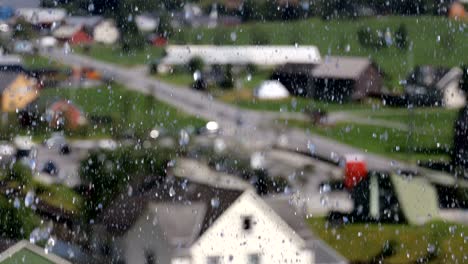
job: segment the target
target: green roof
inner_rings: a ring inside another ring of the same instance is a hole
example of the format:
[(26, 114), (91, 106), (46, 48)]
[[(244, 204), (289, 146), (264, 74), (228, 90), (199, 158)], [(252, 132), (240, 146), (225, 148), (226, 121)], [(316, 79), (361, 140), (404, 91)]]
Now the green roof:
[(410, 179), (406, 179), (401, 176), (394, 174), (390, 177), (403, 214), (406, 220), (411, 224), (417, 224), (415, 225), (423, 224), (431, 219), (437, 219), (439, 216), (439, 208), (437, 192), (432, 184), (427, 179), (420, 177), (413, 177)]
[(25, 263), (46, 264), (54, 264), (54, 262), (41, 256), (38, 254), (26, 248), (24, 248), (15, 253), (10, 257), (6, 258), (4, 261), (0, 262), (2, 264), (19, 264)]
[(46, 264), (69, 264), (71, 263), (51, 253), (46, 254), (44, 249), (28, 242), (29, 241), (22, 240), (6, 250), (0, 254), (0, 264), (18, 264), (23, 263)]

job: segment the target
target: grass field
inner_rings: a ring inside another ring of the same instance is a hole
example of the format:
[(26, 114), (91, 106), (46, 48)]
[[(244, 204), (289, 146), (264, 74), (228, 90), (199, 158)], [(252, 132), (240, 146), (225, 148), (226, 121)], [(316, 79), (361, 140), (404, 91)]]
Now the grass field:
[[(260, 34), (265, 35), (270, 44), (292, 45), (296, 42), (300, 45), (316, 45), (323, 56), (330, 55), (363, 56), (371, 58), (381, 67), (385, 73), (389, 88), (397, 87), (400, 80), (404, 78), (414, 66), (424, 64), (455, 66), (468, 62), (468, 44), (466, 38), (467, 25), (440, 17), (426, 17), (422, 16), (416, 17), (391, 17), (364, 18), (351, 20), (336, 20), (326, 21), (316, 18), (290, 22), (275, 22), (248, 24), (227, 28), (183, 30), (177, 33), (185, 36), (174, 36), (174, 38), (184, 39), (189, 43), (198, 44), (211, 43), (215, 40), (224, 44), (239, 45), (251, 44), (251, 35)], [(360, 47), (356, 32), (361, 28), (369, 28), (373, 30), (395, 30), (401, 24), (406, 24), (410, 44), (407, 51), (401, 50), (395, 47), (384, 48), (379, 50)], [(230, 40), (232, 32), (236, 37), (235, 41)]]
[(112, 86), (100, 86), (95, 88), (85, 89), (46, 89), (42, 91), (41, 96), (42, 100), (47, 100), (51, 101), (58, 98), (61, 98), (70, 100), (82, 109), (89, 119), (93, 116), (98, 118), (107, 117), (113, 120), (108, 124), (90, 125), (87, 131), (84, 131), (84, 136), (115, 136), (127, 130), (132, 130), (138, 135), (146, 135), (153, 127), (157, 126), (165, 129), (171, 132), (176, 132), (180, 129), (189, 126), (202, 126), (204, 121), (181, 112), (170, 106), (149, 96), (128, 90), (124, 87), (114, 83)]
[(122, 52), (121, 47), (117, 45), (113, 46), (109, 46), (98, 44), (96, 44), (90, 47), (89, 53), (84, 51), (83, 47), (77, 46), (73, 47), (73, 51), (79, 53), (104, 61), (112, 63), (119, 64), (127, 66), (132, 66), (142, 64), (146, 64), (158, 58), (163, 56), (164, 50), (163, 48), (152, 47), (148, 46), (141, 50), (131, 52), (127, 54)]
[(39, 55), (24, 55), (22, 57), (24, 65), (29, 69), (39, 69), (43, 68), (60, 67), (61, 65), (57, 62), (55, 61)]
[(384, 258), (384, 263), (464, 263), (468, 257), (468, 252), (466, 250), (468, 226), (453, 224), (442, 222), (432, 222), (420, 227), (398, 224), (352, 224), (340, 227), (333, 227), (322, 218), (310, 218), (307, 220), (314, 233), (320, 237), (332, 247), (353, 263), (380, 263), (375, 258), (381, 254), (386, 246), (388, 255)]
[[(428, 64), (444, 66), (458, 66), (463, 63), (468, 63), (468, 44), (466, 40), (467, 24), (451, 20), (444, 17), (426, 16), (409, 17), (395, 16), (385, 16), (381, 17), (364, 18), (349, 20), (336, 20), (326, 21), (316, 18), (304, 20), (284, 22), (250, 23), (232, 27), (219, 27), (214, 29), (200, 28), (195, 29), (187, 28), (175, 32), (169, 43), (209, 44), (216, 43), (230, 45), (241, 45), (252, 44), (252, 36), (262, 34), (269, 44), (291, 45), (314, 45), (318, 47), (323, 57), (327, 55), (361, 56), (370, 58), (380, 66), (385, 74), (385, 82), (389, 89), (401, 89), (399, 83), (417, 65)], [(394, 32), (401, 24), (405, 24), (408, 30), (409, 46), (407, 50), (401, 50), (394, 46), (378, 49), (361, 47), (357, 37), (357, 31), (362, 28), (384, 31), (388, 28)], [(88, 55), (101, 60), (124, 65), (144, 64), (163, 55), (162, 48), (147, 47), (143, 50), (127, 55), (123, 54), (119, 46), (112, 46), (94, 45)], [(83, 49), (79, 47), (74, 47), (75, 52), (83, 53)]]
[(293, 121), (291, 120), (287, 121), (288, 125), (297, 126), (342, 142), (365, 150), (370, 152), (384, 155), (407, 161), (427, 160), (427, 159), (448, 161), (449, 157), (449, 152), (452, 147), (453, 133), (454, 122), (458, 112), (454, 110), (434, 109), (429, 109), (423, 108), (415, 110), (411, 115), (408, 110), (400, 109), (392, 109), (390, 108), (377, 111), (356, 111), (357, 114), (373, 119), (396, 121), (408, 124), (408, 128), (414, 127), (412, 132), (371, 125), (355, 124), (352, 121), (339, 123), (332, 126), (315, 126), (309, 122)]

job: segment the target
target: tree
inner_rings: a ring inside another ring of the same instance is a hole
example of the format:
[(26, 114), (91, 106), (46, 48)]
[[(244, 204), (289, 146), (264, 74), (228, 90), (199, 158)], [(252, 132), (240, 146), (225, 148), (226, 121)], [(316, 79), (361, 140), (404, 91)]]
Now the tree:
[(32, 173), (30, 169), (24, 165), (18, 162), (12, 166), (12, 167), (9, 172), (9, 180), (18, 182), (19, 184), (24, 185), (28, 184), (32, 182)]
[(18, 19), (14, 28), (13, 33), (13, 38), (17, 40), (27, 40), (32, 39), (36, 36), (36, 32), (34, 30), (32, 25), (23, 19)]
[(232, 70), (232, 65), (229, 64), (225, 66), (224, 73), (224, 77), (220, 84), (221, 87), (225, 89), (229, 89), (233, 87), (234, 86), (234, 82)]
[(189, 70), (192, 74), (196, 71), (199, 70), (199, 71), (203, 70), (204, 66), (204, 62), (202, 58), (198, 57), (194, 57), (189, 60), (188, 65)]
[(104, 209), (116, 195), (124, 191), (125, 187), (132, 181), (144, 180), (146, 176), (165, 177), (166, 173), (166, 168), (169, 161), (175, 158), (175, 153), (171, 150), (166, 149), (150, 150), (136, 150), (133, 148), (117, 149), (111, 152), (107, 151), (99, 151), (91, 153), (88, 158), (81, 162), (80, 171), (80, 176), (84, 182), (90, 186), (86, 194), (87, 198), (83, 204), (83, 215), (86, 221), (93, 219), (103, 207)]
[(19, 239), (24, 238), (29, 235), (32, 231), (39, 223), (38, 219), (30, 209), (20, 205), (20, 207), (16, 208), (4, 198), (0, 196), (0, 235), (5, 238), (15, 239)]
[(241, 12), (241, 16), (243, 21), (259, 20), (263, 20), (264, 18), (262, 10), (262, 4), (255, 0), (245, 0), (243, 4)]
[(398, 28), (395, 33), (395, 41), (396, 45), (399, 49), (406, 50), (408, 45), (408, 34), (407, 29), (405, 24), (401, 24)]
[[(173, 33), (173, 29), (171, 23), (171, 19), (168, 13), (169, 12), (164, 11), (160, 14), (160, 18), (159, 25), (157, 31), (157, 33), (161, 36), (168, 38), (172, 37)], [(185, 36), (182, 31), (177, 35), (183, 35)]]
[(125, 53), (129, 53), (136, 50), (140, 50), (144, 48), (146, 42), (144, 37), (139, 31), (134, 21), (131, 21), (126, 24), (119, 27), (121, 32), (120, 43), (123, 52)]

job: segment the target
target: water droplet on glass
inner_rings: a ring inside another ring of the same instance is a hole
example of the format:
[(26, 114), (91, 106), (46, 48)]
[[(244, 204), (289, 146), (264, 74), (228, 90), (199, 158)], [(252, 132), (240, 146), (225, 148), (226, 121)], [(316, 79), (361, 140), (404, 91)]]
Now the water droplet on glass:
[(231, 32), (230, 35), (231, 42), (232, 40), (233, 42), (237, 40), (237, 36), (236, 32)]
[(350, 52), (351, 48), (350, 44), (347, 44), (345, 47), (345, 52)]
[(13, 204), (16, 209), (20, 208), (20, 202), (18, 198), (16, 197)]
[(51, 236), (47, 241), (47, 242), (44, 249), (44, 250), (47, 255), (50, 251), (51, 253), (51, 251), (55, 245), (55, 241)]
[(25, 199), (25, 206), (28, 207), (34, 202), (34, 192), (30, 191), (28, 191), (26, 196)]
[(309, 151), (311, 155), (315, 155), (315, 150), (316, 152), (315, 145), (309, 141), (307, 143), (307, 148)]
[(72, 259), (76, 256), (75, 255), (72, 249), (70, 248), (68, 248), (67, 253), (69, 258)]
[(434, 244), (428, 244), (427, 248), (427, 252), (432, 253), (434, 253), (436, 248)]
[(216, 198), (212, 198), (211, 201), (211, 206), (215, 208), (219, 207), (220, 203), (219, 198), (215, 197)]
[(176, 193), (173, 187), (170, 187), (169, 194), (170, 198), (171, 197), (175, 196)]
[(454, 235), (457, 227), (455, 226), (450, 226), (449, 229), (450, 234)]

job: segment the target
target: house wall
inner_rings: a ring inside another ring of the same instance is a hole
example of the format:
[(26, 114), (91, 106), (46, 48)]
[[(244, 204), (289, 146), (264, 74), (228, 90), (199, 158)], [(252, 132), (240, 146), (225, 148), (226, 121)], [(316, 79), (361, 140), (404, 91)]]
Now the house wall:
[(82, 30), (80, 30), (73, 34), (73, 36), (69, 39), (69, 43), (72, 44), (87, 44), (92, 42), (93, 41), (92, 37)]
[(130, 264), (146, 264), (145, 252), (151, 252), (155, 258), (155, 263), (171, 263), (171, 257), (170, 255), (171, 251), (164, 234), (160, 229), (148, 209), (147, 213), (142, 215), (129, 231), (125, 235), (121, 240), (121, 244), (125, 258), (125, 263)]
[(114, 43), (118, 40), (119, 36), (119, 32), (118, 30), (112, 22), (108, 21), (104, 21), (95, 27), (93, 34), (94, 40), (99, 43), (109, 44), (113, 44)]
[(445, 88), (443, 96), (443, 105), (448, 108), (459, 108), (463, 107), (466, 103), (466, 97), (464, 93), (459, 87), (459, 80), (455, 79), (457, 80), (452, 80)]
[(1, 108), (2, 112), (13, 112), (17, 109), (21, 109), (27, 106), (31, 102), (35, 100), (38, 96), (38, 92), (33, 81), (28, 79), (25, 75), (19, 75), (10, 86), (5, 89), (1, 98)]
[(375, 67), (371, 65), (362, 73), (356, 81), (354, 87), (354, 91), (352, 97), (353, 100), (358, 100), (363, 98), (370, 94), (376, 94), (380, 93), (383, 83), (382, 76)]
[[(219, 257), (219, 263), (249, 263), (249, 255), (258, 255), (260, 263), (270, 264), (277, 263), (314, 263), (314, 253), (305, 249), (305, 242), (277, 215), (256, 195), (251, 191), (247, 191), (222, 215), (215, 222), (198, 240), (191, 248), (192, 264), (203, 264), (208, 263), (209, 258)], [(251, 217), (251, 230), (243, 230), (244, 217)]]

